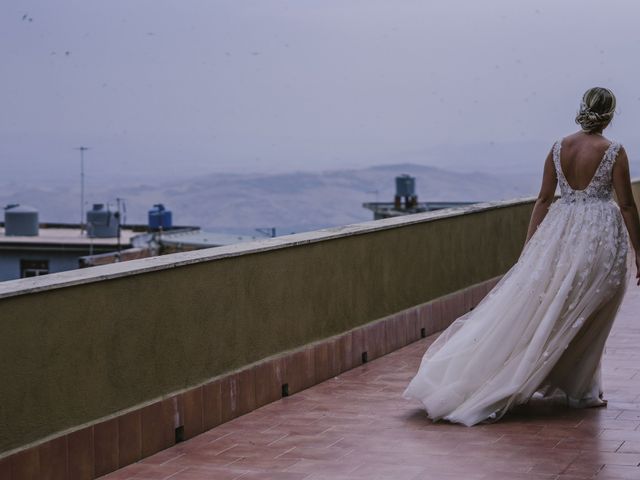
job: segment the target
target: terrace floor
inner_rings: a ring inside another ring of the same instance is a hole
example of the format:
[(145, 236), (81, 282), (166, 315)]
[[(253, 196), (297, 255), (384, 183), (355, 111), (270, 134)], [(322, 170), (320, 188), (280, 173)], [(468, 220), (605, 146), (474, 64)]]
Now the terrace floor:
[(556, 404), (530, 402), (505, 415), (499, 422), (468, 427), (441, 421), (434, 424), (416, 402), (404, 400), (400, 395), (417, 368), (422, 355), (436, 334), (315, 386), (260, 408), (103, 478), (112, 479), (234, 479), (315, 480), (380, 479), (407, 480), (411, 479), (518, 480), (640, 479), (640, 288), (631, 282), (605, 349), (602, 374), (608, 406), (579, 410)]

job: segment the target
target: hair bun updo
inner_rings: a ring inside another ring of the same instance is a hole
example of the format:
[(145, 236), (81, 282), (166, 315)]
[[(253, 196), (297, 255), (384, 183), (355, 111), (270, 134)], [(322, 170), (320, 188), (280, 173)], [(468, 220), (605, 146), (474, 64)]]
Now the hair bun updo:
[(581, 126), (583, 131), (588, 132), (598, 131), (606, 127), (612, 119), (615, 111), (616, 103), (616, 99), (611, 90), (601, 87), (593, 87), (585, 92), (582, 99), (579, 110), (575, 118), (575, 122)]

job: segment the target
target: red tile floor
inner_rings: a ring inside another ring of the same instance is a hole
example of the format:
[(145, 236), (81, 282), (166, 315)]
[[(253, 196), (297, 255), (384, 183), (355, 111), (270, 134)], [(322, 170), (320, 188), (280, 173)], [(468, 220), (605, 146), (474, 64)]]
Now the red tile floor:
[(468, 427), (428, 419), (417, 403), (403, 399), (400, 394), (417, 369), (421, 356), (436, 334), (308, 389), (265, 406), (103, 478), (114, 479), (227, 479), (324, 480), (367, 479), (466, 479), (519, 480), (640, 479), (640, 288), (631, 283), (606, 347), (602, 367), (604, 390), (609, 403), (606, 407), (584, 409), (530, 402), (505, 415), (499, 422)]

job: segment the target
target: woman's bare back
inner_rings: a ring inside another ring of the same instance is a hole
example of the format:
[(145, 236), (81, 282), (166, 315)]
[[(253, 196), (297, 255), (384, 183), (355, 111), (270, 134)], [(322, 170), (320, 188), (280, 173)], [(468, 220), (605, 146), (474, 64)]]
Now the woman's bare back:
[(560, 165), (566, 180), (571, 188), (575, 190), (582, 190), (586, 188), (594, 176), (601, 161), (611, 143), (606, 137), (596, 134), (586, 134), (582, 132), (577, 132), (564, 138), (562, 144), (560, 159)]

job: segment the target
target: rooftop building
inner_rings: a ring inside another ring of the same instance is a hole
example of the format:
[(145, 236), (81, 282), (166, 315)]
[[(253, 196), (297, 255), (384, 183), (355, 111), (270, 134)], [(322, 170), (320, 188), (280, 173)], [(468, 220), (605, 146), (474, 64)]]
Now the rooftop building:
[(140, 233), (128, 228), (121, 228), (119, 237), (101, 238), (88, 237), (77, 224), (39, 224), (38, 235), (6, 235), (4, 225), (0, 227), (0, 281), (64, 271), (75, 269), (79, 267), (78, 260), (80, 256), (101, 254), (131, 247), (131, 238)]
[(120, 225), (118, 213), (110, 210), (97, 203), (87, 214), (86, 225), (58, 223), (40, 223), (37, 210), (29, 206), (11, 205), (5, 208), (5, 222), (0, 224), (0, 281), (36, 276), (82, 268), (119, 262), (184, 251), (215, 247), (256, 240), (255, 236), (237, 235), (215, 232), (206, 232), (195, 226), (180, 226), (172, 224), (172, 213), (161, 204), (156, 204), (149, 212), (149, 224)]
[(374, 212), (374, 220), (396, 217), (411, 214), (464, 206), (479, 202), (463, 201), (437, 201), (419, 202), (415, 187), (415, 178), (407, 174), (403, 174), (395, 178), (396, 186), (396, 192), (393, 202), (367, 202), (363, 203), (363, 207)]

